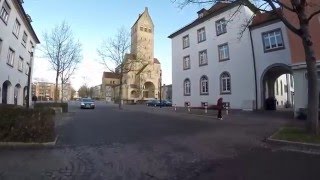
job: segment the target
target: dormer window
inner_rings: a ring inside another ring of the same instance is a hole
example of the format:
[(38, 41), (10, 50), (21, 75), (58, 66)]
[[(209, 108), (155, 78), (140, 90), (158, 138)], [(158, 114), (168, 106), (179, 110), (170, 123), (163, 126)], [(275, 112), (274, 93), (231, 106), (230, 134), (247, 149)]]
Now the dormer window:
[(207, 10), (203, 8), (202, 10), (201, 8), (201, 10), (197, 12), (198, 16), (198, 18), (202, 18), (205, 14), (205, 13)]

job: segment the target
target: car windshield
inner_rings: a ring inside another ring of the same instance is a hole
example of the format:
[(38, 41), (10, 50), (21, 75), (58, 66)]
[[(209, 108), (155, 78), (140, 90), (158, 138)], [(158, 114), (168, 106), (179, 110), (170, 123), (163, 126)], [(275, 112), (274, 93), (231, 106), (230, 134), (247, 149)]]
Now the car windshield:
[(81, 100), (83, 101), (81, 102), (93, 102), (93, 100), (92, 99), (85, 98)]

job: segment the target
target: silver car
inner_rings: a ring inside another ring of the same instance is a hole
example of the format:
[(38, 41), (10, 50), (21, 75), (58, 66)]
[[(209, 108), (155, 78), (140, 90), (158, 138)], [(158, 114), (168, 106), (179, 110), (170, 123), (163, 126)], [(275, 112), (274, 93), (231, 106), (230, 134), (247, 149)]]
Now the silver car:
[(80, 108), (83, 109), (94, 109), (95, 107), (95, 105), (94, 100), (93, 100), (90, 98), (82, 98), (80, 102)]

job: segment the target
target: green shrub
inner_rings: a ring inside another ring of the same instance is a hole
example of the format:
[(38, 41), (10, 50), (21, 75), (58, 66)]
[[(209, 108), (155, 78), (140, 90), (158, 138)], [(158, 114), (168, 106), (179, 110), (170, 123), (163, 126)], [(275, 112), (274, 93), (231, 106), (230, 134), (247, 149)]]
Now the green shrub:
[(54, 114), (55, 114), (54, 110), (48, 108), (34, 109), (27, 109), (23, 107), (14, 106), (8, 105), (1, 105), (0, 108), (0, 141), (9, 142), (46, 142), (53, 141), (55, 137), (55, 131)]
[(49, 103), (36, 103), (34, 106), (35, 109), (49, 108), (52, 107), (60, 107), (62, 108), (62, 112), (64, 113), (68, 112), (68, 103), (53, 103), (47, 102)]

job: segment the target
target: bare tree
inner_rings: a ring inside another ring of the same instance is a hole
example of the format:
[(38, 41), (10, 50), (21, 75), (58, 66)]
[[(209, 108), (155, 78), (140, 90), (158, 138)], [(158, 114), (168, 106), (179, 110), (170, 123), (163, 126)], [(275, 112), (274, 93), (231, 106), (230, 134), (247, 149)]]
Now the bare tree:
[[(310, 22), (316, 15), (320, 14), (320, 5), (310, 0), (243, 0), (228, 0), (228, 2), (232, 2), (239, 1), (241, 5), (248, 7), (254, 14), (271, 11), (275, 12), (276, 16), (284, 23), (286, 27), (299, 37), (302, 41), (303, 46), (305, 55), (305, 59), (307, 67), (308, 81), (308, 94), (307, 129), (310, 133), (315, 134), (319, 134), (318, 114), (319, 96), (318, 92), (317, 71), (316, 63), (315, 50), (313, 46), (313, 40), (310, 33)], [(219, 0), (172, 0), (172, 2), (177, 3), (181, 9), (182, 8), (190, 4), (205, 4), (209, 3), (214, 4), (220, 2)], [(291, 21), (286, 15), (285, 11), (292, 14), (297, 18), (297, 23)], [(252, 21), (248, 21), (248, 24), (244, 25), (244, 27), (248, 27), (251, 22)]]
[(61, 87), (63, 90), (63, 84), (67, 82), (73, 73), (81, 59), (81, 44), (74, 40), (72, 31), (70, 27), (66, 22), (63, 22), (59, 25), (55, 26), (50, 33), (45, 32), (43, 36), (44, 40), (44, 44), (42, 50), (45, 56), (48, 60), (51, 65), (52, 69), (56, 71), (55, 102), (57, 102), (59, 92), (58, 91), (59, 75), (61, 79)]
[(98, 54), (100, 57), (100, 63), (101, 63), (110, 71), (119, 75), (119, 80), (120, 82), (118, 86), (119, 90), (119, 108), (122, 109), (122, 92), (124, 82), (123, 81), (124, 76), (129, 72), (135, 70), (136, 68), (135, 64), (142, 62), (142, 59), (137, 57), (137, 55), (136, 54), (134, 58), (129, 58), (128, 55), (129, 50), (131, 46), (130, 41), (130, 33), (123, 27), (118, 30), (116, 35), (112, 38), (111, 38), (106, 41), (104, 41), (99, 49), (97, 49)]

